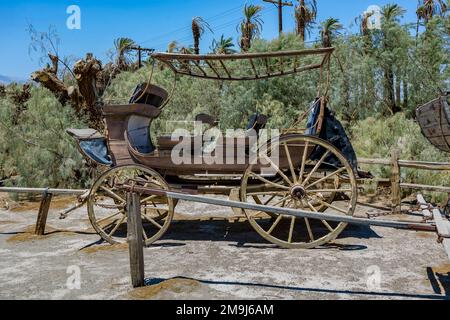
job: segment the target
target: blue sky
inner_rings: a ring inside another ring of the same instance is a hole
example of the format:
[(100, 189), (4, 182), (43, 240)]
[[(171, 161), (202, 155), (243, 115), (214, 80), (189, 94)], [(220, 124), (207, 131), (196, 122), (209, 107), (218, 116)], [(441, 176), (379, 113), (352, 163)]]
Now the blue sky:
[[(40, 67), (37, 55), (30, 56), (28, 51), (30, 37), (26, 31), (27, 24), (32, 23), (37, 30), (44, 31), (51, 25), (55, 26), (61, 38), (60, 56), (83, 57), (86, 52), (92, 52), (101, 59), (106, 59), (106, 53), (113, 45), (113, 39), (120, 37), (129, 37), (144, 46), (165, 50), (170, 41), (175, 40), (185, 45), (190, 45), (192, 41), (189, 27), (191, 19), (195, 16), (201, 16), (209, 22), (215, 33), (205, 35), (202, 41), (202, 50), (207, 50), (213, 38), (220, 38), (222, 33), (237, 39), (236, 27), (241, 17), (241, 7), (246, 3), (260, 4), (266, 8), (263, 13), (264, 25), (262, 37), (269, 39), (277, 37), (277, 12), (274, 6), (261, 0), (171, 0), (135, 0), (131, 1), (109, 0), (42, 0), (38, 1), (24, 0), (0, 0), (0, 40), (3, 45), (0, 51), (0, 75), (28, 79), (30, 73)], [(319, 22), (331, 16), (339, 18), (344, 25), (351, 30), (351, 25), (356, 17), (367, 9), (369, 5), (381, 5), (394, 2), (408, 10), (403, 22), (414, 22), (417, 0), (318, 0)], [(81, 30), (69, 30), (66, 26), (66, 21), (69, 16), (65, 11), (69, 5), (78, 5), (81, 10)], [(284, 30), (289, 31), (294, 29), (293, 8), (286, 7), (284, 13)]]

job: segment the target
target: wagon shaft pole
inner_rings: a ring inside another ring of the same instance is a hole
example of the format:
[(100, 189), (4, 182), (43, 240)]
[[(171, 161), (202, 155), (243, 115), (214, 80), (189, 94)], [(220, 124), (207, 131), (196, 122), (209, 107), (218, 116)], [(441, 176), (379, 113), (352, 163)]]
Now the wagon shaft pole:
[(143, 241), (142, 235), (143, 231), (140, 203), (140, 199), (139, 195), (133, 192), (129, 192), (127, 195), (127, 238), (129, 247), (130, 269), (132, 284), (134, 288), (144, 286), (144, 264)]
[(273, 213), (282, 215), (321, 220), (346, 223), (360, 225), (375, 226), (402, 229), (409, 229), (436, 232), (436, 226), (431, 224), (424, 223), (382, 220), (376, 220), (336, 214), (306, 211), (298, 209), (275, 207), (250, 203), (233, 201), (193, 195), (185, 193), (159, 189), (153, 189), (140, 186), (130, 185), (125, 184), (116, 186), (130, 192), (137, 192), (144, 195), (166, 196), (173, 199), (184, 200), (184, 201), (201, 203), (226, 207), (243, 209)]
[(36, 224), (35, 233), (36, 235), (41, 236), (45, 234), (45, 229), (49, 210), (53, 194), (48, 192), (48, 190), (45, 190), (43, 194), (41, 201), (39, 210)]

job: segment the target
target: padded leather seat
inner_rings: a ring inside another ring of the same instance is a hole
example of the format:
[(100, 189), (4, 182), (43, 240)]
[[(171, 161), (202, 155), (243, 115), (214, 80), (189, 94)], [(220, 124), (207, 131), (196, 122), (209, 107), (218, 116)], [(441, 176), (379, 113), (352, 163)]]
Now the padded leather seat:
[(112, 163), (111, 159), (108, 154), (107, 142), (104, 136), (94, 129), (87, 128), (89, 129), (70, 129), (66, 130), (68, 134), (76, 139), (80, 150), (84, 156), (93, 161), (99, 164), (110, 166)]

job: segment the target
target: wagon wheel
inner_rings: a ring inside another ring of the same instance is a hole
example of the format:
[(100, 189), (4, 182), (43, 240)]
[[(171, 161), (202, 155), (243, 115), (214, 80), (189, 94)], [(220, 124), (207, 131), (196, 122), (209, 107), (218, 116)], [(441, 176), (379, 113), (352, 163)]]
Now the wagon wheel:
[[(272, 171), (272, 176), (280, 176), (283, 180), (275, 182), (266, 174), (262, 174), (260, 166), (256, 164), (250, 165), (245, 172), (242, 180), (240, 197), (242, 202), (256, 203), (268, 206), (290, 208), (319, 213), (326, 211), (332, 213), (353, 216), (357, 200), (357, 186), (355, 176), (352, 168), (340, 151), (327, 142), (316, 137), (299, 135), (290, 135), (280, 137), (279, 141), (270, 143), (260, 149), (258, 153)], [(249, 210), (244, 210), (249, 222), (262, 237), (271, 242), (285, 248), (313, 248), (335, 240), (348, 224), (340, 223), (317, 219), (300, 218), (261, 211)], [(276, 149), (280, 155), (280, 165), (270, 159)], [(339, 167), (330, 164), (330, 156), (340, 161)], [(333, 203), (336, 194), (342, 194), (342, 200), (337, 203)], [(260, 190), (255, 190), (255, 183), (260, 183)]]
[[(126, 191), (117, 187), (118, 184), (122, 184), (126, 182), (130, 179), (138, 180), (145, 187), (168, 190), (169, 186), (160, 175), (151, 169), (137, 165), (116, 167), (104, 173), (92, 186), (88, 200), (88, 213), (91, 224), (98, 234), (106, 241), (112, 244), (123, 243), (127, 242), (127, 223), (126, 200)], [(143, 235), (144, 241), (147, 246), (160, 239), (167, 230), (173, 218), (174, 212), (174, 203), (172, 199), (164, 196), (151, 196), (141, 195), (141, 213), (143, 228)]]

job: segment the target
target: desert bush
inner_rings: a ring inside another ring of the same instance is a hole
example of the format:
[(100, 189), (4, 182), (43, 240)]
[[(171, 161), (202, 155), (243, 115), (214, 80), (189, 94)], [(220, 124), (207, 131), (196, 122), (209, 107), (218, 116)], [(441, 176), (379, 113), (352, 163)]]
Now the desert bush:
[(76, 147), (75, 142), (66, 132), (66, 128), (80, 128), (85, 127), (85, 123), (77, 117), (71, 107), (61, 105), (51, 92), (43, 88), (33, 87), (31, 91), (31, 96), (25, 104), (25, 108), (13, 124), (16, 107), (8, 98), (0, 99), (0, 162), (1, 174), (5, 180), (6, 185), (26, 187), (82, 187), (87, 185), (88, 177), (88, 172)]
[[(394, 147), (400, 150), (400, 158), (405, 160), (412, 159), (421, 161), (442, 162), (448, 162), (449, 158), (448, 154), (442, 152), (435, 148), (422, 134), (419, 125), (413, 120), (407, 119), (404, 113), (399, 113), (392, 117), (375, 119), (371, 117), (357, 123), (352, 128), (352, 142), (359, 157), (368, 158), (390, 158), (391, 151)], [(401, 173), (402, 180), (410, 183), (414, 183), (441, 186), (450, 186), (450, 172), (437, 172), (402, 168)], [(390, 168), (379, 166), (368, 166), (364, 169), (369, 169), (374, 176), (380, 178), (390, 178)], [(430, 194), (435, 201), (441, 201), (448, 198), (441, 194)]]

